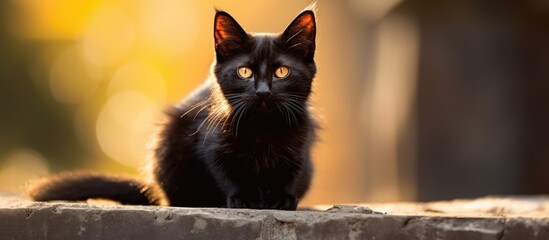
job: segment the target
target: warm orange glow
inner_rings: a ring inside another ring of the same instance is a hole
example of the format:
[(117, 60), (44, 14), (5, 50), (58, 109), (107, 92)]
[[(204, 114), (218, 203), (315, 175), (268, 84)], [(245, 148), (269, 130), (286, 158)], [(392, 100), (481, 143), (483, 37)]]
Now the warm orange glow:
[(83, 41), (86, 60), (99, 65), (108, 65), (120, 63), (124, 58), (129, 55), (136, 40), (134, 24), (127, 12), (120, 8), (110, 4), (102, 4), (95, 9), (82, 40)]
[[(94, 80), (91, 75), (98, 75), (98, 69), (84, 62), (82, 50), (80, 45), (72, 45), (63, 50), (54, 60), (50, 72), (49, 81), (52, 94), (56, 100), (65, 103), (79, 103), (85, 100), (93, 94), (97, 87), (98, 81)], [(70, 68), (70, 72), (66, 70)]]
[(131, 60), (118, 68), (113, 75), (108, 87), (108, 93), (110, 97), (121, 91), (130, 90), (146, 94), (146, 95), (159, 104), (165, 104), (167, 97), (167, 83), (161, 72), (151, 64), (146, 62), (145, 60)]
[(79, 38), (84, 30), (95, 6), (104, 0), (81, 0), (77, 1), (57, 0), (25, 0), (25, 1), (11, 0), (17, 7), (19, 11), (15, 16), (17, 20), (11, 27), (21, 37), (60, 39), (70, 38), (75, 39)]
[[(403, 174), (398, 171), (398, 156), (399, 138), (409, 120), (412, 111), (411, 107), (416, 85), (416, 63), (419, 42), (417, 28), (409, 19), (401, 17), (389, 19), (380, 25), (378, 35), (378, 60), (372, 85), (372, 95), (364, 99), (364, 103), (370, 105), (371, 113), (371, 126), (368, 133), (372, 140), (372, 154), (380, 160), (372, 162), (372, 168), (377, 170), (372, 172), (374, 184), (380, 187), (370, 193), (370, 198), (374, 201), (397, 201), (403, 198), (414, 199), (415, 176), (404, 183), (399, 183), (399, 175)], [(411, 175), (415, 174), (413, 165), (406, 169)], [(407, 156), (408, 160), (413, 161), (415, 156)]]
[(0, 165), (0, 189), (11, 191), (20, 191), (23, 186), (21, 183), (24, 183), (34, 178), (46, 176), (49, 172), (47, 164), (43, 156), (31, 149), (23, 148), (21, 149), (17, 149), (6, 155), (2, 165)]
[(203, 17), (197, 15), (200, 3), (196, 1), (164, 0), (159, 0), (155, 1), (143, 1), (139, 8), (138, 13), (140, 16), (137, 20), (138, 24), (142, 27), (142, 39), (148, 47), (154, 48), (151, 51), (160, 51), (165, 53), (178, 54), (183, 54), (191, 48), (195, 47), (199, 31), (199, 27), (205, 25)]
[(99, 114), (96, 127), (97, 135), (97, 139), (102, 150), (109, 156), (115, 160), (126, 165), (136, 167), (140, 165), (146, 156), (146, 142), (152, 137), (152, 128), (157, 122), (159, 114), (159, 106), (152, 100), (143, 94), (133, 91), (122, 91), (110, 98)]

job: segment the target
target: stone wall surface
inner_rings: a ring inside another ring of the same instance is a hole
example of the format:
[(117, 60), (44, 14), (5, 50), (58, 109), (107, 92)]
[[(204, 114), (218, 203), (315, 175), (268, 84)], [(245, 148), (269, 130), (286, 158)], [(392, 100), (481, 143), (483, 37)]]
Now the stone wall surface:
[[(549, 197), (521, 198), (491, 198), (430, 203), (412, 203), (351, 205), (338, 205), (326, 210), (310, 210), (288, 211), (233, 209), (184, 208), (170, 207), (129, 206), (55, 202), (51, 203), (40, 203), (27, 201), (15, 196), (0, 196), (0, 240), (30, 239), (35, 240), (56, 239), (126, 239), (130, 240), (151, 239), (457, 239), (519, 239), (549, 239)], [(370, 210), (367, 206), (371, 207), (377, 211)]]

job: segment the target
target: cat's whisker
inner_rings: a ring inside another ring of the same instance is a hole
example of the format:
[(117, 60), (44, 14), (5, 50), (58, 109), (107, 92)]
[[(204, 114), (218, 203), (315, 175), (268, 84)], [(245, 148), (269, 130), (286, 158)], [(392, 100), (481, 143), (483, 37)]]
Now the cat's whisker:
[(232, 129), (232, 127), (235, 121), (234, 117), (238, 112), (243, 103), (241, 102), (243, 101), (236, 101), (233, 105), (231, 113), (231, 115), (229, 123), (229, 129)]
[[(222, 108), (216, 105), (214, 110), (210, 110), (210, 112), (208, 115), (197, 128), (197, 130), (189, 136), (191, 136), (197, 134), (204, 126), (207, 123), (211, 123), (212, 119), (218, 114), (218, 112), (222, 110)], [(206, 139), (208, 134), (206, 134), (205, 139)], [(208, 125), (208, 127), (207, 130), (209, 127)]]
[(212, 123), (213, 127), (211, 127), (208, 131), (207, 135), (208, 135), (214, 132), (217, 128), (222, 121), (223, 123), (223, 118), (219, 117), (217, 119), (216, 118), (214, 123)]
[(249, 107), (248, 103), (247, 105), (246, 103), (243, 107), (243, 108), (238, 117), (236, 124), (236, 130), (235, 137), (238, 133), (239, 127), (242, 116), (244, 115), (246, 111)]
[(210, 104), (211, 102), (209, 98), (205, 100), (198, 103), (194, 105), (187, 111), (180, 116), (180, 118), (182, 118), (187, 115), (187, 114), (191, 112), (202, 105), (206, 104), (206, 106)]
[(284, 104), (283, 107), (283, 108), (286, 114), (287, 121), (289, 126), (292, 126), (293, 121), (291, 112)]
[(286, 115), (284, 108), (279, 105), (280, 104), (275, 105), (277, 106), (277, 108), (282, 116), (286, 121), (286, 118), (287, 120)]
[(285, 105), (285, 108), (286, 106), (290, 116), (290, 118), (292, 122), (293, 123), (298, 124), (298, 122), (299, 122), (297, 117), (294, 112), (291, 105)]
[(281, 105), (277, 105), (277, 107), (279, 110), (279, 111), (284, 119), (284, 121), (286, 121), (289, 125), (288, 117), (286, 111), (286, 109)]
[(296, 107), (306, 112), (305, 109), (306, 108), (302, 105), (305, 105), (306, 97), (302, 96), (289, 94), (284, 94), (285, 98), (282, 101), (282, 102), (294, 105)]
[(216, 129), (219, 123), (219, 122), (223, 120), (223, 116), (227, 114), (226, 113), (223, 108), (224, 107), (218, 107), (215, 113), (209, 116), (212, 116), (208, 124), (206, 135), (207, 136)]
[(294, 113), (297, 115), (301, 115), (307, 118), (311, 118), (311, 116), (309, 112), (301, 107), (297, 106), (292, 106), (293, 110), (294, 108)]
[(293, 99), (302, 100), (304, 101), (307, 100), (308, 97), (306, 96), (296, 94), (288, 93), (280, 93), (282, 94), (278, 94), (282, 97)]
[(287, 101), (286, 103), (292, 107), (293, 107), (293, 110), (298, 111), (298, 112), (304, 114), (309, 112), (307, 111), (306, 110), (306, 109), (302, 107), (299, 103), (291, 101)]
[(205, 106), (198, 110), (194, 117), (193, 118), (193, 122), (195, 121), (197, 117), (200, 113), (201, 112), (208, 107), (212, 106), (209, 104)]
[[(229, 128), (231, 131), (236, 128), (235, 135), (236, 137), (238, 134), (238, 123), (237, 118), (240, 119), (241, 115), (243, 115), (246, 103), (244, 101), (240, 101), (237, 105), (235, 103), (235, 105), (231, 121), (229, 125)], [(236, 126), (234, 125), (236, 122)]]

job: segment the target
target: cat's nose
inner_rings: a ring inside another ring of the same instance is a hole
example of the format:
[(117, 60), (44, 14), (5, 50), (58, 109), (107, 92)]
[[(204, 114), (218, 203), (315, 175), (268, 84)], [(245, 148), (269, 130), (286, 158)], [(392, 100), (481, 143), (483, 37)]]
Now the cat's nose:
[(266, 99), (271, 96), (271, 92), (267, 84), (267, 83), (262, 82), (258, 84), (256, 92), (256, 95), (262, 99)]
[(262, 99), (263, 99), (263, 100), (268, 98), (269, 96), (270, 98), (271, 92), (269, 90), (263, 91), (258, 91), (260, 90), (256, 91), (257, 96)]

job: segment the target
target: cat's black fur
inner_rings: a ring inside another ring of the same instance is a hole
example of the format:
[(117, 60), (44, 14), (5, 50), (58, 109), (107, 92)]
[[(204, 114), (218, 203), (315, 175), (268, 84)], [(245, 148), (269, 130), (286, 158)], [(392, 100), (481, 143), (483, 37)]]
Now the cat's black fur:
[[(311, 146), (314, 142), (316, 125), (308, 109), (308, 101), (316, 68), (314, 60), (316, 27), (314, 11), (306, 10), (296, 17), (282, 34), (247, 34), (230, 15), (222, 11), (217, 11), (214, 22), (214, 31), (216, 58), (212, 77), (189, 97), (167, 111), (168, 120), (158, 136), (153, 169), (154, 183), (145, 184), (133, 179), (93, 174), (71, 173), (45, 179), (31, 186), (29, 196), (35, 200), (84, 200), (88, 198), (108, 198), (127, 204), (158, 204), (163, 197), (171, 206), (294, 209), (309, 187), (312, 175)], [(243, 79), (237, 75), (237, 69), (243, 66), (249, 67), (254, 75), (248, 79)], [(274, 71), (281, 66), (287, 66), (290, 70), (289, 75), (282, 79), (275, 78)]]

